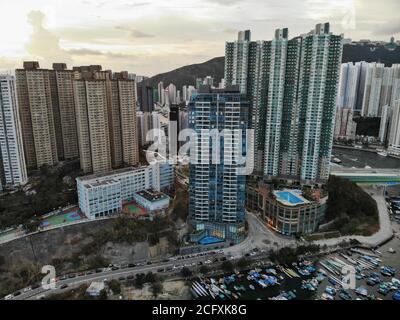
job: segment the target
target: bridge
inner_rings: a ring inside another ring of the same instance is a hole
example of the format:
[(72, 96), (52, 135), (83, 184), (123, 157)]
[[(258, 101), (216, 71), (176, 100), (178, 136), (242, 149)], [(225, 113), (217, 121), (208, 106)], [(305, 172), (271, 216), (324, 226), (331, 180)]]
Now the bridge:
[(331, 169), (331, 175), (341, 177), (347, 179), (356, 183), (375, 184), (400, 184), (400, 169), (383, 169), (361, 168), (351, 168), (335, 167)]

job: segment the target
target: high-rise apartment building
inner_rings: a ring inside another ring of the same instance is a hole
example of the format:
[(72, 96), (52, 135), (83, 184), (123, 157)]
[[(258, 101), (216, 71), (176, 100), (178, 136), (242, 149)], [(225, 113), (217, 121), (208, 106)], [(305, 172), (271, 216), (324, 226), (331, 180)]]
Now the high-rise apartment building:
[(400, 155), (400, 100), (396, 100), (394, 104), (392, 114), (390, 127), (389, 140), (388, 152), (392, 154), (394, 154), (398, 156)]
[(342, 51), (341, 36), (334, 35), (330, 32), (328, 23), (318, 25), (310, 33), (288, 40), (288, 29), (277, 29), (273, 41), (250, 41), (250, 32), (240, 33), (237, 41), (226, 43), (225, 72), (225, 80), (227, 84), (239, 85), (240, 91), (248, 96), (250, 107), (249, 127), (255, 129), (255, 172), (269, 178), (281, 178), (309, 184), (326, 181), (329, 175), (329, 162), (331, 154), (333, 136), (340, 62)]
[(51, 80), (51, 75), (52, 71), (44, 69), (39, 69), (39, 62), (24, 62), (24, 69), (16, 69), (16, 81), (18, 101), (26, 163), (28, 169), (35, 169), (45, 165), (53, 165), (58, 162), (58, 158), (56, 134), (54, 119), (54, 111), (52, 99), (52, 89), (55, 85)]
[(101, 66), (75, 67), (74, 69), (79, 72), (79, 80), (74, 81), (74, 92), (81, 167), (84, 172), (102, 173), (126, 165), (135, 165), (139, 162), (138, 147), (136, 109), (136, 86), (134, 80), (130, 80), (126, 72), (116, 73), (112, 76), (111, 71), (101, 71)]
[(379, 141), (385, 145), (388, 141), (390, 131), (390, 127), (392, 112), (392, 107), (388, 105), (387, 105), (383, 107), (379, 130)]
[[(191, 241), (201, 241), (201, 237), (212, 237), (236, 243), (244, 237), (245, 206), (245, 176), (240, 172), (240, 168), (246, 165), (239, 162), (237, 157), (246, 157), (246, 131), (248, 119), (248, 112), (249, 104), (244, 95), (240, 93), (237, 87), (223, 90), (215, 89), (206, 86), (200, 88), (200, 92), (193, 97), (188, 106), (189, 120), (189, 127), (197, 133), (195, 151), (190, 163), (189, 210), (190, 220), (195, 230)], [(231, 130), (231, 133), (223, 137), (223, 146), (219, 145), (213, 147), (210, 142), (213, 141), (211, 130), (214, 130), (220, 134), (225, 129)]]
[(23, 185), (27, 182), (27, 173), (24, 154), (20, 121), (15, 89), (15, 78), (10, 75), (0, 75), (0, 152), (1, 156), (0, 161), (0, 191), (5, 187), (15, 187)]
[(75, 72), (71, 70), (67, 70), (66, 64), (62, 63), (53, 63), (53, 71), (50, 71), (50, 75), (52, 90), (52, 100), (54, 120), (56, 135), (58, 156), (60, 160), (69, 160), (78, 158), (79, 154), (76, 123), (75, 118), (75, 114), (73, 90), (73, 82), (75, 78)]
[(396, 100), (400, 98), (400, 64), (395, 64), (390, 67), (386, 67), (381, 63), (370, 63), (367, 68), (364, 91), (362, 109), (362, 115), (369, 117), (381, 117), (382, 115), (383, 107), (387, 105), (393, 106)]
[(357, 124), (353, 119), (353, 109), (351, 108), (338, 108), (337, 112), (336, 113), (335, 125), (334, 138), (337, 139), (345, 139), (349, 140), (350, 139), (354, 140), (356, 135), (356, 128)]

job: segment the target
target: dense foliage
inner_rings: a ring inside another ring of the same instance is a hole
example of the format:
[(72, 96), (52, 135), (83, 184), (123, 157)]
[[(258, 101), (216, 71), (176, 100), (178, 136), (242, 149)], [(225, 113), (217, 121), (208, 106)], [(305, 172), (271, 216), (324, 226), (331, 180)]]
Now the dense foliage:
[(335, 220), (334, 228), (340, 231), (342, 235), (353, 234), (359, 234), (368, 235), (376, 231), (376, 228), (379, 221), (377, 205), (374, 199), (367, 193), (353, 182), (335, 176), (331, 176), (328, 182), (328, 191), (329, 195), (327, 205), (326, 218), (328, 221)]
[[(35, 217), (45, 214), (59, 207), (67, 206), (69, 204), (77, 203), (77, 197), (75, 183), (75, 178), (79, 172), (79, 164), (74, 163), (70, 163), (61, 167), (52, 167), (44, 166), (30, 177), (30, 182), (32, 189), (27, 192), (21, 190), (11, 193), (5, 194), (0, 197), (0, 229), (21, 224), (28, 224), (28, 221)], [(62, 179), (67, 176), (70, 176), (71, 185), (67, 184)]]

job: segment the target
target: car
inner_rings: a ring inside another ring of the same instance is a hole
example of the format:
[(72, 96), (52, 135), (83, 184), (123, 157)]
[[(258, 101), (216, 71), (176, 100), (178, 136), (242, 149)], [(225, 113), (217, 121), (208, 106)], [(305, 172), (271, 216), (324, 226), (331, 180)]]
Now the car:
[(75, 274), (72, 274), (68, 275), (68, 278), (74, 278), (77, 276)]
[(129, 280), (134, 279), (134, 276), (132, 275), (128, 275), (127, 278)]
[(202, 264), (203, 266), (203, 262), (199, 261), (198, 264), (199, 265), (201, 266)]
[(118, 278), (119, 281), (123, 281), (127, 279), (126, 278), (122, 276)]
[(211, 260), (207, 260), (203, 263), (207, 264), (211, 264), (213, 262)]
[(10, 294), (6, 296), (5, 295), (4, 300), (9, 300), (13, 298), (13, 296), (14, 295)]
[(84, 276), (85, 274), (85, 272), (82, 272), (78, 273), (78, 276)]
[(64, 284), (59, 288), (62, 289), (68, 288), (68, 284)]
[(156, 270), (158, 271), (156, 272), (164, 272), (164, 268), (160, 268)]
[(220, 261), (226, 261), (228, 259), (226, 257), (222, 257), (221, 259), (220, 257)]
[(163, 259), (162, 262), (169, 262), (169, 259)]
[(119, 270), (119, 267), (114, 266), (110, 268), (112, 269), (110, 270), (114, 271)]
[(87, 270), (86, 275), (90, 275), (94, 273), (94, 271), (88, 271)]
[(149, 261), (145, 264), (150, 265), (153, 263), (150, 261)]
[(136, 264), (132, 263), (129, 263), (128, 266), (129, 268), (133, 268), (136, 267)]
[(19, 291), (16, 292), (12, 295), (15, 297), (21, 295), (21, 292)]
[(38, 288), (41, 286), (38, 284), (34, 284), (31, 286), (31, 290), (33, 290)]
[(95, 271), (96, 273), (100, 273), (103, 272), (103, 269), (96, 269)]
[(122, 266), (121, 264), (121, 269), (125, 269), (129, 267), (129, 265), (127, 264), (123, 264)]

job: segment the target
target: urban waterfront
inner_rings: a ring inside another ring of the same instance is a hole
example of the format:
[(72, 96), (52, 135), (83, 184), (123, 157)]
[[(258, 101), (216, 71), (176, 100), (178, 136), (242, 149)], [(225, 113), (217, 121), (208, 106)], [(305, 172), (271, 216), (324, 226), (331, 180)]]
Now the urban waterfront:
[[(277, 279), (279, 284), (265, 288), (262, 288), (252, 280), (247, 280), (248, 272), (243, 272), (241, 276), (236, 277), (236, 281), (226, 286), (229, 291), (234, 291), (234, 286), (247, 289), (241, 292), (239, 299), (248, 300), (260, 299), (263, 300), (279, 296), (283, 292), (293, 292), (298, 300), (312, 300), (321, 298), (327, 286), (332, 286), (327, 277), (319, 283), (318, 288), (314, 291), (310, 291), (302, 288), (303, 280), (310, 280), (316, 276), (316, 274), (307, 276), (294, 277), (290, 277), (283, 273), (278, 272), (282, 279)], [(356, 150), (341, 148), (333, 148), (333, 154), (343, 162), (339, 166), (348, 167), (364, 168), (367, 166), (374, 168), (400, 168), (400, 160), (394, 158), (381, 156), (375, 153), (361, 150)], [(379, 257), (382, 261), (379, 266), (390, 266), (396, 268), (396, 274), (394, 278), (399, 278), (400, 262), (398, 255), (400, 251), (400, 241), (399, 237), (400, 227), (393, 220), (392, 225), (396, 235), (391, 240), (384, 244), (378, 249), (381, 254)], [(391, 291), (385, 295), (378, 292), (379, 284), (372, 286), (367, 284), (368, 277), (356, 280), (356, 287), (362, 286), (368, 290), (368, 294), (384, 300), (391, 300), (395, 291)], [(336, 258), (343, 260), (345, 259), (337, 253), (328, 255), (319, 257), (313, 261), (317, 270), (322, 269), (327, 272), (318, 261)], [(379, 267), (373, 270), (364, 271), (365, 274), (379, 273), (382, 282), (390, 282), (392, 277), (387, 277), (380, 274)], [(348, 290), (353, 300), (359, 297), (354, 290)], [(389, 248), (394, 249), (396, 253), (390, 253)], [(222, 275), (213, 277), (216, 279), (221, 279)], [(341, 299), (337, 293), (334, 299)], [(290, 266), (289, 267), (297, 272), (294, 267)], [(206, 299), (206, 297), (201, 297), (198, 299)], [(261, 266), (260, 269), (265, 269)]]
[[(263, 288), (254, 280), (248, 278), (250, 270), (236, 274), (234, 282), (227, 284), (219, 279), (229, 278), (230, 274), (220, 275), (212, 277), (216, 282), (218, 286), (224, 283), (228, 291), (240, 294), (238, 300), (265, 300), (290, 292), (294, 293), (296, 300), (313, 300), (320, 299), (328, 286), (334, 287), (327, 277), (322, 280), (315, 291), (311, 291), (307, 289), (302, 289), (303, 280), (309, 281), (317, 276), (320, 272), (316, 271), (311, 275), (305, 276), (301, 276), (293, 265), (288, 267), (297, 273), (300, 277), (290, 277), (286, 274), (282, 272), (275, 266), (272, 267), (278, 272), (276, 273), (278, 284)], [(396, 268), (396, 273), (393, 278), (399, 278), (400, 260), (397, 253), (400, 252), (400, 241), (396, 236), (394, 238), (379, 248), (380, 255), (377, 256), (382, 260), (379, 267), (369, 270), (362, 271), (363, 274), (369, 275), (374, 272), (378, 273), (382, 282), (391, 282), (392, 277), (382, 275), (380, 272), (380, 266), (390, 266)], [(377, 299), (388, 300), (392, 300), (395, 290), (391, 290), (386, 294), (378, 293), (379, 283), (372, 286), (367, 284), (368, 275), (362, 279), (356, 279), (356, 288), (363, 287), (368, 290), (368, 295), (373, 296)], [(319, 262), (335, 258), (345, 260), (338, 252), (311, 260), (316, 270), (323, 270), (329, 273)], [(254, 269), (261, 274), (272, 274), (265, 271), (271, 268), (269, 267), (260, 266)], [(353, 300), (361, 297), (355, 293), (355, 290), (347, 290)], [(340, 289), (336, 286), (338, 294), (334, 295), (335, 300), (340, 300), (339, 293)], [(201, 300), (211, 299), (211, 296), (197, 298)], [(360, 257), (362, 254), (353, 253), (352, 257)], [(396, 253), (389, 253), (389, 248), (395, 249)], [(372, 251), (361, 249), (366, 252), (375, 255)], [(243, 289), (234, 290), (241, 287)], [(345, 250), (342, 252), (349, 252)]]
[(338, 158), (342, 161), (341, 166), (346, 167), (353, 168), (351, 167), (360, 168), (364, 168), (367, 166), (373, 168), (381, 168), (379, 169), (388, 168), (400, 168), (400, 159), (393, 158), (388, 156), (386, 157), (377, 154), (377, 153), (366, 151), (353, 149), (339, 148), (333, 148), (332, 153)]

